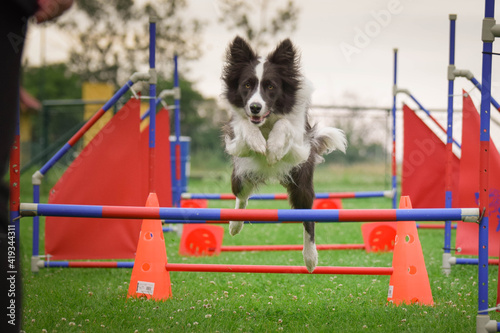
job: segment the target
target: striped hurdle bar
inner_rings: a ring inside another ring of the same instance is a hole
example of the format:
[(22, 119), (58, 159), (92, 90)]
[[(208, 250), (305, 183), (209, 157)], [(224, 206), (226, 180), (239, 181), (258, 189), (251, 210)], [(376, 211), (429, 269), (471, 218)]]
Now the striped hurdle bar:
[[(387, 191), (377, 191), (355, 192), (342, 192), (320, 193), (316, 193), (315, 198), (318, 199), (337, 199), (360, 198), (366, 198), (381, 197), (392, 198), (395, 193), (391, 190)], [(236, 198), (233, 194), (225, 193), (220, 194), (202, 193), (182, 193), (182, 199), (194, 199), (217, 200), (235, 200)], [(288, 194), (260, 194), (258, 195), (253, 195), (248, 198), (251, 200), (288, 200)]]
[(55, 216), (78, 217), (140, 219), (157, 219), (180, 221), (204, 221), (225, 220), (242, 221), (251, 220), (256, 222), (263, 221), (270, 221), (279, 222), (283, 221), (292, 222), (314, 221), (319, 222), (353, 222), (376, 221), (428, 221), (461, 220), (467, 222), (477, 222), (479, 218), (479, 208), (417, 209), (331, 209), (319, 210), (297, 209), (221, 209), (209, 208), (203, 209), (130, 206), (73, 205), (61, 204), (50, 204), (20, 203), (20, 216)]
[[(171, 272), (214, 272), (237, 273), (266, 273), (289, 274), (337, 274), (360, 275), (391, 275), (393, 272), (393, 267), (359, 267), (337, 266), (320, 266), (315, 269), (313, 273), (310, 273), (305, 266), (291, 266), (269, 265), (234, 265), (212, 264), (166, 264), (166, 269)], [(61, 268), (133, 268), (135, 262), (118, 262), (114, 261), (104, 262), (80, 261), (47, 261), (41, 263), (44, 267)]]

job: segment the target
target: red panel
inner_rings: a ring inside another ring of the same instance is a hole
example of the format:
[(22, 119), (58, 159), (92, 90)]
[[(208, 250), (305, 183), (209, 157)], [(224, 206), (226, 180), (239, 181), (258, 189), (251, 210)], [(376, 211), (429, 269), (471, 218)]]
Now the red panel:
[[(139, 101), (132, 98), (108, 123), (82, 151), (65, 172), (50, 192), (49, 203), (119, 206), (144, 206), (148, 193), (148, 158), (149, 154), (147, 132), (140, 134)], [(45, 253), (51, 255), (51, 260), (76, 259), (109, 259), (134, 258), (141, 226), (142, 219), (107, 219), (47, 217), (45, 229), (46, 236)], [(168, 111), (159, 111), (157, 119), (157, 142), (155, 186), (161, 206), (171, 206), (170, 153)]]
[[(480, 117), (470, 97), (464, 97), (463, 102), (462, 156), (460, 164), (460, 189), (458, 201), (461, 207), (478, 207), (479, 187), (479, 180), (480, 174), (485, 174), (479, 171), (479, 165), (480, 151), (484, 150), (484, 143), (480, 141), (479, 135), (480, 127)], [(490, 217), (489, 222), (489, 256), (499, 257), (499, 252), (500, 236), (499, 232), (500, 202), (500, 164), (500, 156), (493, 142), (490, 140), (489, 151), (489, 202)], [(457, 223), (456, 243), (456, 247), (462, 250), (456, 254), (473, 255), (478, 255), (478, 226), (474, 223), (466, 223), (461, 221)]]
[[(159, 201), (160, 207), (172, 207), (171, 163), (170, 160), (170, 143), (169, 139), (170, 123), (168, 110), (162, 109), (156, 114), (156, 134), (154, 178), (153, 187), (157, 195)], [(148, 176), (150, 171), (149, 164), (150, 157), (149, 138), (149, 129), (145, 128), (141, 133), (141, 151), (142, 157), (141, 162), (141, 171), (146, 178), (144, 180), (146, 187), (149, 182)], [(144, 195), (144, 200), (136, 206), (143, 206), (149, 193), (148, 188), (144, 189), (148, 191)]]
[[(49, 203), (101, 205), (144, 205), (146, 188), (142, 189), (139, 156), (139, 100), (132, 99), (114, 116), (82, 151), (65, 172), (50, 192)], [(47, 217), (45, 229), (46, 234), (45, 253), (51, 255), (51, 260), (72, 259), (90, 259), (133, 258), (137, 244), (141, 224), (141, 220), (131, 220), (51, 217)]]
[[(404, 152), (402, 172), (402, 196), (410, 196), (414, 208), (445, 208), (445, 195), (447, 159), (447, 150), (446, 146), (433, 132), (408, 106), (403, 105), (404, 117)], [(459, 160), (454, 154), (449, 168), (452, 170), (451, 177), (452, 189), (453, 193), (457, 194), (458, 184)], [(458, 207), (457, 200), (453, 200), (453, 207)]]

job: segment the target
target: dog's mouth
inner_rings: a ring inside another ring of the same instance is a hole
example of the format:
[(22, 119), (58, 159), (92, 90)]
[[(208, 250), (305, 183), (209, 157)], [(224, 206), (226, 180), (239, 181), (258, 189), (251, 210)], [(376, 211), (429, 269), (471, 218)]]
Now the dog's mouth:
[(269, 110), (262, 116), (250, 116), (250, 121), (254, 124), (258, 125), (263, 123), (267, 117), (269, 117), (271, 110)]

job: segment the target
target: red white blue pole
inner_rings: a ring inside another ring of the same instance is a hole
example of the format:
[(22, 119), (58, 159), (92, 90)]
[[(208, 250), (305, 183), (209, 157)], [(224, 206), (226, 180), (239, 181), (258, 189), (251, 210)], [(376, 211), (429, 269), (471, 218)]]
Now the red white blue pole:
[[(393, 194), (392, 191), (367, 191), (365, 192), (362, 191), (358, 192), (340, 192), (318, 193), (314, 194), (316, 199), (338, 199), (361, 198), (367, 198), (382, 197), (393, 198)], [(236, 198), (234, 194), (226, 193), (182, 193), (182, 199), (195, 199), (218, 200), (233, 200)], [(288, 200), (288, 194), (260, 194), (258, 195), (253, 195), (248, 198), (251, 200)]]
[[(321, 274), (354, 275), (392, 275), (394, 269), (391, 267), (360, 267), (338, 266), (320, 266), (315, 269), (314, 272), (310, 273), (305, 266), (289, 266), (267, 265), (233, 265), (211, 264), (185, 264), (167, 263), (165, 267), (167, 271), (174, 272), (208, 272), (231, 273), (265, 273), (284, 274)], [(100, 262), (78, 261), (47, 261), (43, 263), (45, 267), (70, 268), (132, 268), (135, 262)]]
[(111, 206), (22, 203), (20, 208), (21, 216), (52, 216), (137, 219), (191, 220), (224, 221), (228, 220), (243, 221), (249, 220), (258, 221), (287, 221), (345, 222), (378, 221), (437, 221), (452, 220), (477, 221), (480, 211), (476, 208), (414, 209), (329, 209), (321, 210), (299, 209), (226, 209), (206, 208), (202, 209), (192, 208), (174, 208), (131, 206)]

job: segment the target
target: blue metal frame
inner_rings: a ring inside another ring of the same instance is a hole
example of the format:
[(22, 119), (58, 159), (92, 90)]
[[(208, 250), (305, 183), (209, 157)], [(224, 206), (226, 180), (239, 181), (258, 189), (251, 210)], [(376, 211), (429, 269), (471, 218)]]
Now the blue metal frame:
[[(488, 254), (489, 212), (489, 183), (488, 179), (489, 159), (490, 131), (490, 114), (491, 92), (492, 52), (493, 47), (491, 42), (483, 41), (482, 68), (482, 82), (480, 119), (480, 173), (479, 188), (480, 192), (479, 199), (479, 206), (481, 211), (484, 211), (484, 215), (479, 224), (479, 241), (478, 258), (479, 262), (478, 269), (478, 314), (483, 313), (488, 309)], [(485, 0), (485, 18), (494, 18), (494, 8), (495, 4), (494, 0)]]
[(398, 50), (394, 48), (394, 65), (393, 88), (393, 97), (392, 120), (392, 142), (393, 146), (392, 157), (392, 188), (394, 195), (392, 201), (392, 207), (397, 208), (397, 176), (396, 153), (396, 112), (397, 90), (397, 56)]
[[(445, 179), (445, 208), (452, 208), (452, 201), (453, 197), (451, 187), (452, 189), (452, 169), (451, 165), (453, 157), (452, 147), (453, 143), (453, 105), (454, 83), (454, 79), (448, 79), (448, 97), (447, 120), (447, 137), (446, 148), (447, 158), (446, 163), (447, 163)], [(450, 16), (450, 27), (449, 50), (449, 66), (454, 66), (455, 58), (455, 39), (456, 17)], [(451, 253), (451, 220), (445, 220), (444, 245), (444, 253)]]
[(149, 109), (154, 112), (150, 112), (149, 135), (149, 147), (150, 151), (149, 168), (149, 192), (155, 192), (154, 186), (155, 172), (155, 159), (156, 137), (156, 83), (155, 60), (155, 55), (156, 45), (155, 41), (156, 37), (156, 18), (152, 17), (150, 20), (149, 30), (150, 34), (149, 45), (149, 57), (150, 75), (151, 75), (149, 87)]
[(174, 57), (174, 81), (175, 101), (174, 99), (175, 107), (174, 125), (175, 127), (175, 144), (176, 154), (173, 155), (176, 157), (176, 170), (172, 170), (176, 175), (175, 180), (175, 184), (173, 184), (173, 205), (176, 207), (180, 207), (182, 188), (180, 171), (181, 165), (181, 145), (180, 138), (181, 134), (180, 123), (180, 102), (179, 89), (180, 91), (178, 68), (178, 57), (176, 54)]

